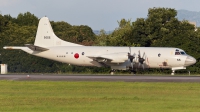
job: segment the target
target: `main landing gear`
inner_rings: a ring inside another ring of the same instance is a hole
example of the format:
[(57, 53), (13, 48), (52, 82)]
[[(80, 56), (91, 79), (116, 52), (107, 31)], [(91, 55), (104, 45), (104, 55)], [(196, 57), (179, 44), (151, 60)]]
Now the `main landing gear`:
[(172, 70), (171, 76), (172, 75), (176, 74), (175, 73), (175, 70)]
[(130, 70), (130, 74), (136, 75), (136, 70)]
[(111, 68), (110, 74), (113, 75), (114, 75), (114, 74), (116, 70), (112, 69)]

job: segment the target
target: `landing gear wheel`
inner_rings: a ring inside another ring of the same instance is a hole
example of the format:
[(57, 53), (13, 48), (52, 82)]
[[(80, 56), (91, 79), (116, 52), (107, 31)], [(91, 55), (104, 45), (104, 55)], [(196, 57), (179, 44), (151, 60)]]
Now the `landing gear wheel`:
[(113, 68), (110, 72), (111, 75), (114, 75), (115, 71)]
[(130, 74), (136, 75), (136, 70), (135, 70), (131, 68), (128, 70), (130, 70)]
[(171, 75), (174, 75), (175, 73), (175, 71), (173, 69)]

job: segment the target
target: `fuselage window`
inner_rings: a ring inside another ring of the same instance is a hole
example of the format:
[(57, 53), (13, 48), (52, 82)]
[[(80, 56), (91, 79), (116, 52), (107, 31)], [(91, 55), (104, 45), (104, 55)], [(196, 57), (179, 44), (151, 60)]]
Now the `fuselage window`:
[(68, 54), (68, 52), (65, 53)]
[(158, 56), (159, 57), (162, 55), (159, 53)]
[(73, 54), (73, 52), (70, 53)]
[(82, 56), (83, 55), (86, 53), (82, 52)]
[(180, 55), (180, 52), (175, 52), (175, 55)]

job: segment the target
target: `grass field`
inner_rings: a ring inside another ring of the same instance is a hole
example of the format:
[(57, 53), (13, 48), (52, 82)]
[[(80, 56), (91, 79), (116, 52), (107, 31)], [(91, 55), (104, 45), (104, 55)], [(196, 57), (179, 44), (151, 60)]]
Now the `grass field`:
[(52, 111), (57, 112), (62, 111), (67, 112), (108, 112), (145, 112), (195, 112), (200, 111), (200, 83), (160, 83), (128, 82), (74, 82), (34, 81), (0, 81), (0, 112), (9, 111), (33, 111), (31, 112), (40, 111)]

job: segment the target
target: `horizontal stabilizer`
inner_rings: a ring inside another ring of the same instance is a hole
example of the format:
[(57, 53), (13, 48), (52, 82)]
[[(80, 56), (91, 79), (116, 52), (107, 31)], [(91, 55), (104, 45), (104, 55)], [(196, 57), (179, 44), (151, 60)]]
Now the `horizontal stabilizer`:
[(29, 48), (26, 47), (14, 46), (6, 46), (2, 48), (7, 49), (11, 49), (9, 50), (15, 49), (24, 50)]
[(30, 49), (34, 51), (44, 51), (49, 50), (49, 49), (37, 46), (30, 44), (25, 44), (25, 46), (26, 46)]

